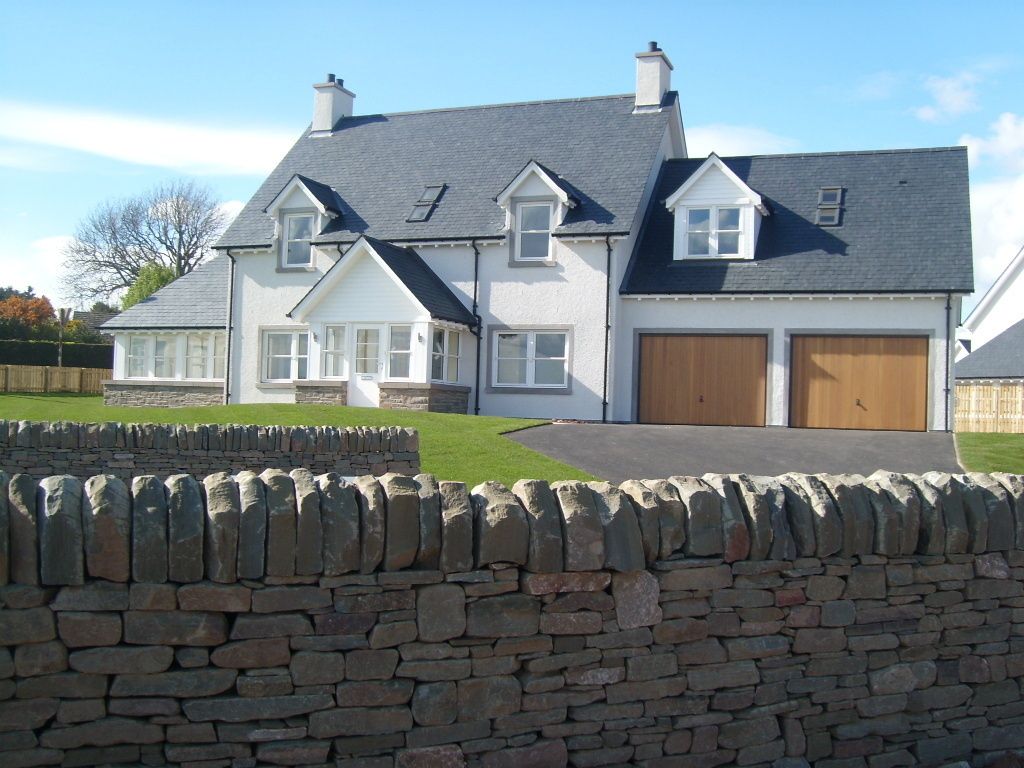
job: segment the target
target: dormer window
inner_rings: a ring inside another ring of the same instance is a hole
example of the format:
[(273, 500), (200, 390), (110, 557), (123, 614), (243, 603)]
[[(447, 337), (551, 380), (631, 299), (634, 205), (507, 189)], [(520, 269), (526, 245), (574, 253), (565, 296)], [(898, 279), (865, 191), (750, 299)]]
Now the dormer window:
[(551, 228), (552, 207), (550, 203), (521, 203), (516, 206), (516, 231), (515, 258), (520, 261), (545, 261), (550, 259), (551, 243)]
[(309, 213), (284, 215), (284, 226), (285, 236), (284, 240), (283, 267), (302, 267), (311, 265), (311, 243), (313, 235), (315, 215)]
[(690, 208), (686, 210), (687, 222), (687, 257), (709, 257), (730, 256), (735, 257), (740, 255), (741, 223), (741, 208), (732, 206), (713, 206), (702, 208)]

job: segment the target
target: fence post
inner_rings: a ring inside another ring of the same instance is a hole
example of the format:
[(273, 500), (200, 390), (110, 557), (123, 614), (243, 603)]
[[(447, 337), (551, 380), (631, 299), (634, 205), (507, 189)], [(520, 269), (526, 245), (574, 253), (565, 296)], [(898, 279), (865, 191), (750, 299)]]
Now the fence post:
[(84, 368), (78, 368), (77, 388), (76, 391), (78, 393), (83, 393), (83, 387), (82, 389), (83, 382)]

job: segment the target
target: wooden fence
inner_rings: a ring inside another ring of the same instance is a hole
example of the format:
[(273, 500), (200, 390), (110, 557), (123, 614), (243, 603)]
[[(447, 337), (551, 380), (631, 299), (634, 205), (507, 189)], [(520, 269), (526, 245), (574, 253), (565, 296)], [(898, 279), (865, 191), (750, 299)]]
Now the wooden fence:
[(102, 381), (112, 379), (112, 369), (66, 367), (11, 365), (0, 365), (0, 392), (66, 392), (96, 394), (102, 394)]
[(959, 432), (981, 432), (1024, 433), (1024, 381), (987, 381), (985, 382), (961, 382), (956, 384), (955, 429)]

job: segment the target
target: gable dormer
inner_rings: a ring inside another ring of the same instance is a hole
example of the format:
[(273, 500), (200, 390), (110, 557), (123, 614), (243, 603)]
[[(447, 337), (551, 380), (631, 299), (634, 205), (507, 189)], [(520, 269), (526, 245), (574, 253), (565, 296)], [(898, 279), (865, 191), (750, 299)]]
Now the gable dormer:
[(510, 263), (549, 263), (553, 261), (552, 233), (563, 221), (569, 210), (579, 204), (570, 186), (554, 172), (532, 159), (499, 194), (495, 200), (505, 212), (506, 230), (509, 234), (510, 246)]
[(769, 213), (759, 194), (752, 189), (741, 179), (713, 152), (702, 165), (667, 199), (665, 204), (674, 217), (674, 234), (673, 259), (753, 259), (762, 217)]
[(341, 216), (341, 199), (333, 188), (296, 173), (266, 208), (265, 212), (273, 218), (275, 223), (275, 239), (279, 246), (279, 269), (312, 269), (312, 241), (324, 228), (329, 220)]

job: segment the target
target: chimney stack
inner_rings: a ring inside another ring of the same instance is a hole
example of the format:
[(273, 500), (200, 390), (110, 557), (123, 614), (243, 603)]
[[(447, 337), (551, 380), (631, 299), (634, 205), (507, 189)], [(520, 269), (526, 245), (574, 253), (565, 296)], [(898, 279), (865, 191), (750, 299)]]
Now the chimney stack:
[(334, 73), (328, 73), (325, 82), (313, 85), (315, 92), (311, 135), (329, 135), (338, 121), (343, 118), (352, 116), (355, 94), (343, 87), (343, 80), (336, 80)]
[(659, 111), (664, 97), (671, 88), (671, 72), (674, 67), (655, 41), (651, 41), (647, 51), (637, 53), (635, 111)]

